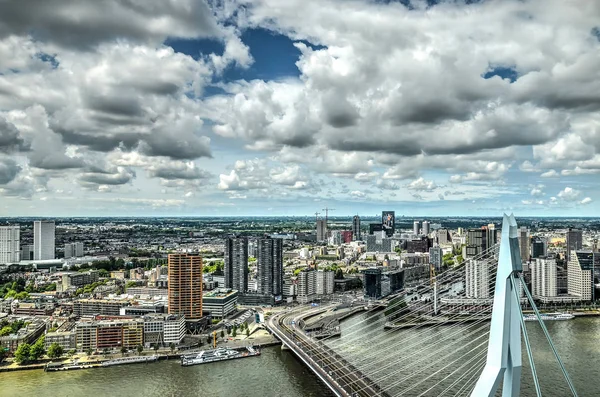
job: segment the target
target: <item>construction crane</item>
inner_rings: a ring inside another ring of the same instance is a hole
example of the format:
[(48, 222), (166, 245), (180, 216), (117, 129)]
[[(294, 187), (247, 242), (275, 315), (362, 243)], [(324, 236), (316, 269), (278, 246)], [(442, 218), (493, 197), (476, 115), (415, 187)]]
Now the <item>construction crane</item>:
[(331, 211), (335, 211), (335, 209), (334, 208), (330, 208), (326, 207), (327, 208), (322, 209), (322, 211), (325, 211), (326, 216), (325, 218), (326, 224), (327, 226), (328, 218), (328, 212)]
[(317, 222), (318, 220), (318, 216), (321, 214), (317, 212), (314, 213), (315, 217), (315, 221)]

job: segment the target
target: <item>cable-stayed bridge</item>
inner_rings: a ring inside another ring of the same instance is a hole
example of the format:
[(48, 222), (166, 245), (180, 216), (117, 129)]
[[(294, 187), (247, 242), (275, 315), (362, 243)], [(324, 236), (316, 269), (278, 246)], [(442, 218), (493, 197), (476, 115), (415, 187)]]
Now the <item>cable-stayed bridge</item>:
[[(520, 395), (522, 380), (526, 375), (528, 384), (533, 383), (536, 397), (542, 395), (532, 350), (521, 308), (527, 306), (533, 310), (565, 382), (564, 390), (555, 395), (578, 395), (557, 352), (532, 298), (523, 281), (517, 234), (517, 227), (514, 216), (504, 216), (501, 243), (436, 276), (434, 280), (402, 292), (391, 298), (386, 310), (368, 310), (344, 326), (340, 337), (333, 334), (320, 339), (309, 336), (300, 326), (305, 318), (331, 310), (331, 306), (300, 308), (272, 316), (267, 323), (269, 329), (313, 371), (337, 396), (491, 396), (516, 397)], [(522, 371), (522, 360), (526, 357), (526, 372)], [(523, 344), (526, 355), (520, 352)]]

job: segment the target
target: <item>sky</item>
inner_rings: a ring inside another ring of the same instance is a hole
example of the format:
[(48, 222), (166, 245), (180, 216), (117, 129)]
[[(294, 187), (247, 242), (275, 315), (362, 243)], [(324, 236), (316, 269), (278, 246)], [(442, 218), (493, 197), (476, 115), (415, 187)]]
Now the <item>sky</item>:
[(510, 211), (520, 216), (598, 216), (600, 211), (600, 2), (585, 0), (448, 0), (444, 1), (308, 0), (60, 0), (0, 1), (0, 216), (113, 216), (310, 215), (329, 207), (332, 215), (371, 214), (394, 209), (398, 216), (495, 215)]

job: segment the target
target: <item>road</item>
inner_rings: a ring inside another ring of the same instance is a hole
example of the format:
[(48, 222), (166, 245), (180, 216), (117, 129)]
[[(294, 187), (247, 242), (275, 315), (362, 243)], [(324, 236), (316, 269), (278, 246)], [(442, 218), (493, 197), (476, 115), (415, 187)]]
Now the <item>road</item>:
[(377, 385), (358, 370), (341, 356), (325, 345), (308, 337), (296, 324), (304, 317), (324, 311), (330, 307), (317, 307), (309, 310), (305, 307), (271, 316), (268, 320), (267, 324), (270, 330), (298, 355), (332, 390), (338, 396), (350, 397), (387, 396)]

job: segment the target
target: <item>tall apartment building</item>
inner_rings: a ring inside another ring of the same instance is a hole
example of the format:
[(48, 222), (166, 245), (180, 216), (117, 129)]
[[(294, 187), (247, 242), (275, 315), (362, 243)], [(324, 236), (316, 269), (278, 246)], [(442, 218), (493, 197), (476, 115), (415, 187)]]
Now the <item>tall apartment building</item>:
[(529, 229), (526, 227), (521, 227), (518, 231), (518, 238), (520, 250), (520, 254), (522, 262), (528, 261), (530, 256), (530, 240), (531, 238)]
[(242, 293), (246, 292), (248, 289), (248, 242), (247, 238), (227, 238), (225, 242), (224, 268), (225, 282), (225, 287), (236, 290)]
[(542, 300), (549, 298), (556, 297), (558, 294), (557, 281), (557, 267), (555, 259), (537, 258), (532, 262), (531, 269), (531, 274), (532, 294), (534, 298)]
[(414, 221), (413, 224), (413, 234), (415, 235), (419, 235), (420, 227), (419, 221)]
[(441, 245), (451, 244), (452, 242), (448, 229), (439, 229), (436, 231), (438, 244)]
[(316, 223), (316, 236), (317, 242), (325, 242), (327, 239), (327, 224), (325, 220), (317, 220)]
[(55, 259), (55, 221), (34, 221), (34, 260), (46, 260)]
[(356, 214), (353, 218), (352, 228), (353, 238), (356, 242), (361, 240), (361, 223), (360, 216)]
[(490, 287), (489, 282), (490, 278), (489, 271), (489, 266), (486, 261), (468, 260), (465, 267), (466, 271), (466, 296), (469, 298), (490, 298)]
[(487, 251), (497, 243), (498, 230), (494, 229), (492, 224), (478, 229), (471, 229), (467, 231), (467, 239), (466, 244), (463, 248), (463, 257), (468, 258), (480, 255), (487, 252), (487, 256), (492, 254)]
[(334, 279), (335, 273), (332, 271), (328, 271), (318, 270), (316, 273), (316, 286), (315, 291), (317, 295), (329, 295), (333, 294), (334, 290)]
[(168, 314), (175, 314), (184, 315), (187, 320), (202, 318), (203, 271), (202, 260), (200, 256), (184, 253), (168, 254)]
[(34, 258), (34, 248), (33, 244), (29, 244), (27, 245), (23, 245), (21, 251), (20, 259), (26, 261), (33, 260)]
[(573, 229), (569, 228), (566, 234), (566, 255), (565, 257), (566, 261), (570, 261), (572, 256), (570, 255), (574, 251), (581, 250), (583, 247), (582, 231), (577, 229)]
[(422, 234), (425, 235), (429, 235), (430, 231), (430, 225), (429, 221), (423, 221), (422, 224)]
[(283, 292), (283, 241), (280, 239), (265, 238), (258, 240), (257, 276), (257, 290), (258, 294), (280, 296)]
[(429, 249), (429, 260), (430, 264), (434, 265), (436, 271), (441, 269), (443, 260), (443, 252), (442, 248), (438, 246), (434, 246)]
[(69, 243), (65, 244), (64, 249), (64, 258), (66, 259), (74, 257), (83, 257), (84, 255), (84, 248), (83, 243), (79, 242), (74, 242), (76, 243)]
[(313, 301), (316, 297), (317, 274), (317, 270), (304, 270), (299, 273), (297, 277), (297, 293), (296, 298), (299, 303), (307, 303)]
[(582, 301), (589, 301), (593, 299), (594, 291), (593, 279), (594, 259), (593, 251), (578, 251), (572, 250), (570, 259), (567, 266), (567, 274), (568, 294), (575, 296), (580, 297)]
[(0, 226), (0, 264), (5, 264), (18, 263), (20, 260), (20, 226)]

